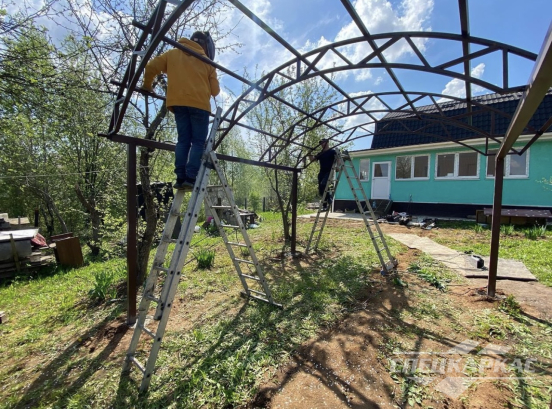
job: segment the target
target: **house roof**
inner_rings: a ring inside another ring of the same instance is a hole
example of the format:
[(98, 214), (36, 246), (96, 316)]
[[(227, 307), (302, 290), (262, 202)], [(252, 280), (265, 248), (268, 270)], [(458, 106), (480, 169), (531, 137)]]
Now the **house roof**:
[[(471, 116), (467, 110), (467, 103), (463, 101), (449, 101), (438, 104), (439, 108), (434, 105), (416, 107), (419, 117), (410, 110), (389, 113), (377, 123), (371, 149), (376, 149), (425, 144), (447, 141), (458, 141), (486, 136), (503, 137), (506, 133), (512, 117), (523, 94), (522, 92), (507, 94), (489, 94), (473, 97)], [(524, 134), (535, 133), (552, 115), (552, 89), (545, 96), (526, 128)], [(452, 120), (448, 123), (442, 123), (443, 116)], [(470, 116), (472, 122), (471, 127), (469, 121)], [(481, 131), (485, 132), (489, 135), (482, 134)]]

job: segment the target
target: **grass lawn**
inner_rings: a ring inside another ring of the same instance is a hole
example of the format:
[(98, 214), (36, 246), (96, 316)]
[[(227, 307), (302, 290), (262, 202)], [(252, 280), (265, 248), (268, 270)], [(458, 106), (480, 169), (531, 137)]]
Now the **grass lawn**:
[[(516, 356), (538, 357), (550, 364), (552, 347), (552, 324), (534, 321), (520, 315), (515, 307), (500, 309), (496, 303), (472, 313), (434, 285), (440, 283), (449, 288), (464, 285), (462, 279), (427, 257), (409, 252), (406, 248), (390, 239), (392, 254), (409, 254), (407, 264), (418, 266), (394, 281), (372, 272), (377, 257), (361, 224), (329, 222), (320, 244), (318, 253), (308, 258), (292, 259), (281, 256), (283, 247), (279, 216), (266, 213), (260, 227), (249, 232), (276, 301), (284, 305), (283, 310), (239, 297), (241, 286), (220, 238), (207, 237), (203, 232), (196, 235), (195, 255), (204, 248), (215, 249), (214, 266), (209, 270), (198, 269), (195, 261), (186, 264), (157, 363), (157, 368), (148, 393), (138, 394), (140, 377), (135, 369), (129, 377), (121, 377), (121, 366), (132, 332), (125, 324), (124, 285), (126, 262), (122, 259), (91, 263), (80, 269), (47, 271), (0, 284), (0, 310), (7, 312), (9, 320), (0, 326), (0, 354), (3, 358), (0, 374), (0, 408), (128, 408), (196, 408), (243, 407), (254, 398), (263, 384), (275, 380), (278, 369), (285, 367), (300, 347), (323, 333), (340, 330), (340, 325), (365, 303), (367, 291), (372, 291), (374, 306), (379, 307), (380, 294), (391, 291), (409, 299), (409, 307), (388, 310), (390, 328), (381, 330), (373, 365), (389, 373), (389, 360), (398, 344), (409, 349), (415, 335), (425, 337), (431, 327), (431, 339), (455, 333), (474, 339), (513, 345)], [(502, 243), (501, 256), (522, 259), (539, 279), (552, 286), (552, 239), (549, 231), (547, 238), (533, 241), (516, 234)], [(544, 372), (525, 384), (503, 381), (494, 385), (514, 407), (546, 407), (550, 394), (551, 374)], [(443, 397), (437, 392), (413, 387), (407, 377), (401, 374), (387, 380), (401, 392), (389, 393), (388, 400), (397, 404), (442, 407)], [(443, 244), (463, 250), (471, 249), (485, 255), (485, 232), (477, 233), (462, 226), (450, 226), (439, 230), (437, 239)], [(312, 221), (299, 221), (298, 226), (301, 248), (305, 246)], [(473, 388), (461, 398), (469, 403)], [(529, 262), (526, 254), (534, 255), (539, 261)], [(106, 299), (100, 302), (90, 294)]]

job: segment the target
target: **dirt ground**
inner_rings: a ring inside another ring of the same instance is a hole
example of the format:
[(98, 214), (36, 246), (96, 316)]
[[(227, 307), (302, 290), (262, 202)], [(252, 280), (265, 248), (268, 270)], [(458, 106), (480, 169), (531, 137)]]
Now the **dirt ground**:
[[(427, 290), (428, 284), (411, 275), (406, 278), (409, 284), (408, 291), (400, 291), (388, 280), (382, 277), (376, 278), (379, 282), (360, 297), (358, 308), (351, 312), (334, 328), (305, 343), (293, 356), (288, 365), (280, 369), (274, 378), (268, 380), (262, 387), (251, 407), (265, 407), (273, 409), (340, 408), (367, 408), (408, 407), (407, 403), (401, 400), (402, 393), (400, 385), (392, 377), (381, 352), (397, 334), (396, 326), (411, 326), (414, 333), (419, 332), (415, 337), (414, 343), (417, 351), (445, 352), (468, 337), (453, 327), (425, 325), (420, 329), (415, 319), (407, 320), (397, 317), (396, 312), (417, 306), (414, 292)], [(431, 384), (420, 396), (421, 407), (444, 408), (478, 408), (485, 409), (511, 407), (508, 401), (511, 392), (490, 380), (480, 382), (462, 395), (455, 398), (431, 390)], [(504, 280), (497, 283), (497, 294), (513, 294), (520, 303), (524, 314), (550, 324), (552, 308), (552, 289), (541, 284)], [(435, 297), (444, 297), (468, 317), (474, 312), (493, 305), (476, 291), (486, 286), (486, 280), (472, 279), (465, 284), (454, 286), (445, 295), (435, 291)], [(394, 232), (409, 233), (432, 238), (439, 234), (439, 230), (408, 229), (404, 226), (382, 224), (384, 233)], [(419, 251), (411, 249), (396, 256), (399, 262), (398, 270), (406, 270), (410, 263), (419, 257)], [(342, 220), (329, 222), (341, 225), (357, 226), (359, 222)]]

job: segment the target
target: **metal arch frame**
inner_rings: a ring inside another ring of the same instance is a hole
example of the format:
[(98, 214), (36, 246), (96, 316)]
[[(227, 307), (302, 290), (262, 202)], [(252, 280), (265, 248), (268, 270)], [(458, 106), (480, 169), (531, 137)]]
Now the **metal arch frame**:
[[(372, 120), (357, 126), (362, 127), (379, 121), (375, 115), (384, 111), (364, 108), (367, 101), (375, 96), (389, 110), (385, 112), (407, 112), (421, 118), (421, 113), (414, 104), (419, 99), (430, 97), (436, 110), (442, 111), (434, 97), (441, 97), (466, 103), (469, 113), (474, 103), (468, 91), (466, 99), (439, 94), (404, 90), (394, 73), (396, 69), (422, 71), (459, 79), (465, 82), (467, 91), (474, 84), (499, 93), (521, 91), (524, 87), (508, 87), (508, 55), (513, 54), (532, 61), (536, 60), (536, 54), (502, 43), (470, 36), (467, 18), (467, 0), (459, 0), (462, 34), (426, 32), (406, 32), (386, 33), (371, 35), (348, 0), (340, 0), (364, 36), (333, 43), (301, 54), (238, 0), (228, 0), (254, 22), (295, 56), (254, 83), (218, 64), (204, 58), (164, 35), (194, 0), (161, 0), (146, 26), (136, 22), (132, 23), (143, 31), (137, 43), (119, 89), (108, 134), (113, 135), (119, 132), (132, 92), (124, 93), (125, 89), (134, 90), (149, 58), (160, 43), (165, 42), (190, 53), (250, 86), (226, 111), (222, 118), (223, 128), (214, 146), (218, 146), (233, 127), (237, 126), (272, 137), (274, 141), (268, 149), (272, 151), (275, 144), (293, 144), (308, 149), (313, 149), (296, 141), (309, 130), (325, 125), (336, 132), (333, 137), (346, 132), (332, 126), (330, 121), (321, 121), (320, 109), (313, 113), (307, 112), (278, 96), (280, 92), (307, 79), (320, 77), (345, 98), (326, 107), (332, 110), (336, 105), (348, 103), (347, 116), (365, 114)], [(333, 73), (367, 68), (384, 68), (392, 78), (399, 90), (389, 93), (369, 94), (359, 97), (351, 97), (327, 76)], [(298, 112), (299, 119), (279, 136), (241, 122), (251, 110), (269, 97)], [(464, 69), (464, 75), (447, 68), (460, 64), (469, 67), (470, 60), (495, 52), (501, 52), (503, 56), (503, 88), (483, 80), (471, 77), (469, 70)], [(462, 44), (463, 56), (432, 66), (414, 42), (415, 38), (451, 40)], [(385, 50), (401, 40), (405, 40), (419, 60), (419, 64), (388, 63), (383, 54)], [(356, 64), (348, 60), (338, 48), (367, 42), (373, 51)], [(322, 69), (316, 66), (330, 52), (344, 61), (345, 65)], [(381, 100), (380, 95), (401, 95), (407, 103), (394, 109)], [(169, 17), (162, 23), (162, 16), (167, 2), (178, 4)], [(314, 121), (313, 125), (294, 135), (296, 128), (309, 119)], [(287, 80), (276, 88), (268, 89), (277, 75)], [(488, 137), (483, 131), (469, 125), (471, 132)], [(470, 53), (470, 44), (484, 46), (481, 50)], [(454, 118), (441, 116), (442, 120), (454, 125)], [(295, 78), (286, 74), (291, 68), (295, 68)], [(147, 39), (151, 34), (151, 41), (146, 49), (142, 50)], [(457, 121), (456, 125), (466, 128), (465, 122)], [(482, 110), (491, 110), (488, 106), (480, 104)], [(137, 67), (137, 55), (143, 56)], [(410, 111), (403, 111), (404, 106), (410, 106)], [(383, 41), (382, 46), (377, 46), (377, 41)], [(268, 150), (261, 155), (263, 160), (267, 154)], [(257, 91), (259, 96), (250, 98)], [(412, 100), (413, 94), (419, 97)], [(350, 111), (351, 103), (355, 108)], [(276, 157), (271, 155), (270, 161)]]
[[(227, 110), (222, 119), (230, 125), (224, 129), (217, 141), (217, 146), (234, 125), (242, 125), (238, 122), (248, 114), (254, 107), (270, 97), (274, 98), (281, 91), (305, 80), (337, 72), (369, 68), (379, 68), (413, 70), (433, 73), (451, 78), (456, 78), (470, 84), (474, 84), (498, 93), (507, 93), (519, 91), (523, 91), (524, 87), (509, 87), (504, 89), (486, 81), (446, 69), (462, 62), (466, 59), (470, 60), (486, 54), (500, 51), (504, 54), (514, 54), (535, 62), (537, 56), (532, 53), (504, 44), (478, 38), (470, 37), (470, 43), (488, 46), (465, 57), (457, 58), (433, 67), (423, 59), (422, 65), (399, 63), (361, 63), (354, 64), (347, 60), (347, 66), (340, 66), (317, 70), (307, 70), (293, 78), (287, 75), (286, 70), (299, 65), (301, 61), (313, 57), (315, 62), (319, 62), (330, 50), (339, 56), (337, 48), (365, 42), (363, 36), (327, 45), (310, 51), (281, 65), (250, 86)], [(390, 43), (395, 43), (401, 39), (424, 38), (451, 40), (463, 42), (462, 36), (448, 33), (436, 33), (401, 32), (397, 33), (385, 33), (372, 36), (375, 40), (388, 39), (380, 48), (387, 48)], [(425, 94), (417, 91), (407, 91), (403, 89), (394, 93), (404, 97), (409, 106), (413, 102), (408, 98), (408, 94)], [(364, 113), (371, 117), (373, 111), (367, 111), (356, 104), (357, 97), (348, 97), (336, 103), (352, 102)], [(276, 75), (289, 81), (269, 91), (269, 87)], [(467, 103), (466, 98), (458, 98), (447, 95), (433, 94), (436, 96)], [(252, 93), (262, 90), (254, 100), (250, 99)], [(307, 114), (298, 110), (302, 114), (311, 119), (315, 119), (312, 114)], [(370, 54), (370, 61), (377, 57), (374, 52)], [(434, 102), (435, 109), (439, 110), (438, 104)], [(363, 96), (365, 98), (376, 94), (368, 94)], [(413, 113), (419, 114), (414, 107)], [(387, 112), (396, 112), (392, 108)], [(507, 66), (502, 70), (508, 72)], [(471, 105), (476, 104), (470, 100)], [(414, 44), (411, 40), (408, 44)], [(424, 93), (428, 96), (432, 93)], [(243, 104), (247, 104), (241, 110)]]
[[(489, 133), (471, 125), (471, 117), (487, 113), (495, 114), (508, 118), (513, 117), (491, 106), (472, 100), (472, 105), (478, 106), (480, 110), (453, 116), (445, 116), (443, 109), (436, 110), (439, 114), (418, 111), (417, 115), (411, 111), (402, 109), (406, 104), (396, 109), (371, 109), (370, 114), (379, 114), (392, 112), (396, 113), (400, 112), (405, 114), (404, 117), (394, 119), (393, 121), (401, 121), (411, 119), (416, 116), (428, 123), (440, 122), (449, 125), (465, 129), (497, 143), (502, 143), (497, 134)], [(317, 117), (317, 123), (311, 127), (305, 126), (301, 124), (310, 118), (302, 117), (282, 132), (279, 139), (286, 139), (281, 136), (289, 134), (288, 144), (296, 144), (296, 140), (313, 129), (337, 121), (363, 114), (356, 108), (352, 110), (349, 101), (344, 100), (331, 103), (314, 111), (312, 115)], [(341, 129), (328, 138), (340, 145), (361, 138), (362, 136), (353, 138), (348, 137), (341, 141), (335, 138), (342, 134), (348, 133), (352, 134), (359, 128), (375, 124), (379, 120), (375, 119), (345, 129)], [(403, 95), (398, 90), (360, 95), (352, 98), (352, 100), (365, 100), (358, 105), (363, 106), (373, 98), (383, 105), (388, 106), (380, 97), (384, 96)], [(408, 95), (417, 96), (414, 101), (428, 97), (434, 101), (438, 98), (444, 97), (461, 103), (465, 103), (464, 99), (437, 93), (426, 93), (405, 91)], [(278, 145), (275, 140), (260, 157), (261, 161), (267, 153), (275, 153), (271, 149)], [(452, 141), (452, 138), (445, 138), (440, 134), (424, 133), (424, 135)], [(419, 134), (427, 125), (415, 130), (406, 128), (405, 130), (414, 134)], [(291, 138), (296, 127), (302, 127), (303, 131)], [(335, 114), (325, 121), (324, 116), (330, 111)], [(469, 118), (467, 123), (457, 120), (465, 117)], [(527, 127), (529, 132), (538, 132), (533, 127)], [(347, 104), (345, 112), (338, 107)], [(384, 129), (379, 129), (378, 134), (385, 134)], [(523, 153), (512, 148), (511, 153)], [(483, 156), (488, 154), (479, 151)], [(385, 122), (392, 123), (391, 119)], [(372, 133), (363, 136), (373, 135)], [(463, 145), (469, 148), (471, 146)], [(280, 151), (284, 148), (280, 147)]]

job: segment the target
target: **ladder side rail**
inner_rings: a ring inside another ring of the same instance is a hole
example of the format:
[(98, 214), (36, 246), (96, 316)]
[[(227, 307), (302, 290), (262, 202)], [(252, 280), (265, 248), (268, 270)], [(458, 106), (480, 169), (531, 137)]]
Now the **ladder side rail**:
[[(229, 243), (229, 240), (225, 230), (222, 226), (222, 221), (218, 215), (217, 211), (212, 212), (215, 223), (226, 247), (235, 268), (246, 293), (249, 295), (250, 291), (247, 283), (245, 279), (240, 265), (236, 258), (235, 254), (232, 247)], [(207, 194), (205, 197), (206, 205), (212, 208), (213, 204), (211, 200)]]
[[(356, 171), (353, 165), (353, 168), (345, 167), (345, 171), (346, 177), (356, 202), (359, 211), (363, 218), (366, 227), (373, 245), (375, 249), (381, 265), (383, 270), (387, 273), (387, 264), (382, 255), (375, 237), (370, 226), (370, 222), (367, 218), (362, 205), (357, 194), (357, 190), (354, 185), (351, 179), (355, 178), (356, 174)], [(350, 169), (353, 173), (352, 177), (348, 174)], [(359, 188), (362, 192), (364, 189), (359, 185)], [(358, 177), (356, 179), (358, 183), (359, 183)], [(367, 202), (367, 206), (371, 205)]]
[[(158, 266), (162, 265), (168, 248), (169, 242), (165, 239), (158, 247), (151, 270), (147, 278), (142, 297), (138, 309), (139, 313), (132, 338), (127, 351), (126, 358), (123, 365), (123, 371), (129, 371), (131, 364), (131, 359), (136, 351), (143, 327), (144, 327), (151, 300), (148, 296), (153, 296), (159, 273)], [(184, 196), (184, 192), (177, 191), (177, 193), (173, 200), (167, 222), (162, 237), (165, 238), (167, 233), (172, 230), (169, 226), (170, 224), (174, 228), (177, 216), (174, 215), (173, 211), (181, 206)]]
[[(321, 201), (321, 206), (325, 202), (327, 194), (329, 190), (331, 182), (334, 178), (335, 174), (338, 173), (336, 184), (334, 188), (334, 194), (338, 182), (340, 178), (343, 171), (342, 161), (340, 161), (340, 158), (336, 156), (334, 163), (334, 167), (332, 167), (332, 171), (322, 198)], [(328, 216), (330, 210), (329, 205), (327, 209), (324, 213), (324, 217), (322, 221), (322, 224), (315, 239), (314, 246), (311, 247), (315, 250), (317, 249), (324, 229), (327, 222)], [(311, 234), (312, 237), (316, 229), (320, 213), (320, 206), (317, 214), (317, 218), (313, 227)], [(311, 241), (309, 239), (308, 248), (311, 244)]]
[[(181, 272), (188, 254), (194, 229), (203, 200), (209, 178), (210, 167), (206, 166), (206, 160), (203, 160), (198, 173), (199, 177), (187, 207), (186, 215), (179, 234), (177, 245), (181, 246), (173, 255), (162, 292), (161, 299), (156, 312), (160, 312), (161, 314), (151, 349), (145, 367), (144, 373), (140, 387), (141, 392), (147, 390), (151, 381), (151, 378), (155, 369), (155, 365), (167, 323), (181, 276)], [(206, 149), (212, 149), (214, 139), (220, 120), (222, 109), (218, 107), (216, 113), (207, 144)]]
[[(324, 215), (321, 227), (318, 231), (317, 228), (319, 222), (320, 216), (323, 211), (321, 211), (322, 207), (325, 202), (330, 186), (336, 172), (336, 168), (339, 168), (339, 173), (334, 190), (335, 191), (338, 182), (342, 171), (342, 167), (339, 162), (339, 152), (336, 156), (328, 181), (320, 202), (317, 212), (305, 251), (307, 255), (311, 249), (316, 250), (318, 246), (320, 239), (326, 223), (330, 208), (330, 205), (324, 213)], [(313, 239), (317, 233), (316, 237), (314, 240), (315, 244), (312, 246)]]
[(267, 284), (263, 273), (257, 258), (253, 250), (252, 244), (246, 231), (245, 226), (239, 214), (237, 205), (235, 205), (235, 201), (232, 192), (228, 186), (228, 182), (222, 170), (218, 165), (218, 159), (215, 152), (210, 151), (211, 160), (220, 179), (227, 198), (231, 205), (234, 216), (243, 238), (248, 248), (258, 276), (270, 304), (275, 304), (271, 294), (270, 288)]
[[(361, 189), (360, 190), (362, 194), (362, 198), (366, 204), (367, 208), (368, 208), (375, 227), (385, 250), (388, 257), (389, 261), (393, 262), (394, 258), (391, 254), (384, 235), (378, 222), (376, 216), (363, 188), (362, 188), (360, 180), (358, 177), (358, 174), (354, 168), (354, 166), (351, 161), (351, 165), (353, 166), (354, 174), (358, 184)], [(387, 272), (387, 268), (384, 268), (385, 272)]]
[[(188, 206), (186, 213), (186, 219), (187, 223), (183, 223), (183, 228), (180, 233), (178, 240), (178, 245), (181, 246), (173, 256), (169, 269), (168, 278), (163, 288), (164, 292), (162, 308), (162, 312), (157, 329), (155, 338), (145, 367), (145, 371), (140, 388), (141, 392), (147, 389), (151, 380), (151, 376), (155, 369), (155, 365), (160, 348), (165, 329), (168, 321), (173, 304), (174, 299), (182, 273), (182, 269), (188, 255), (195, 226), (205, 193), (205, 189), (208, 181), (209, 168), (204, 167), (201, 184), (197, 192), (193, 193), (193, 197)], [(168, 284), (168, 290), (166, 290)]]

